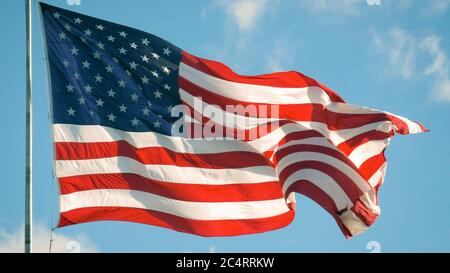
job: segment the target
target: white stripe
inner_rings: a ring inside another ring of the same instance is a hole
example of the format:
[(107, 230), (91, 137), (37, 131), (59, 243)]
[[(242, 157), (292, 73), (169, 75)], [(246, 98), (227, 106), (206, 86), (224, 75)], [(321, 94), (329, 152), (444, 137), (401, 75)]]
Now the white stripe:
[(290, 165), (294, 163), (306, 161), (318, 161), (334, 167), (341, 171), (353, 181), (359, 188), (363, 192), (370, 191), (371, 187), (361, 176), (358, 172), (342, 161), (332, 156), (317, 152), (296, 152), (288, 155), (282, 158), (277, 164), (276, 169), (278, 175), (286, 168)]
[(200, 87), (210, 92), (236, 100), (246, 102), (276, 104), (306, 104), (313, 103), (325, 105), (327, 109), (336, 113), (359, 114), (388, 114), (397, 117), (405, 122), (408, 126), (410, 133), (418, 133), (423, 131), (418, 124), (403, 117), (392, 114), (388, 112), (356, 105), (344, 103), (335, 103), (331, 101), (328, 95), (322, 88), (315, 86), (300, 88), (290, 88), (255, 85), (243, 83), (239, 83), (225, 80), (207, 74), (181, 62), (179, 69), (180, 76)]
[(247, 142), (257, 150), (263, 152), (268, 150), (278, 144), (279, 141), (285, 136), (290, 133), (303, 131), (312, 129), (317, 131), (322, 134), (336, 146), (349, 139), (356, 136), (373, 130), (377, 130), (383, 132), (389, 132), (391, 128), (390, 122), (378, 122), (369, 124), (356, 128), (333, 131), (328, 129), (325, 124), (316, 122), (298, 122), (286, 124), (266, 135), (258, 139)]
[[(192, 107), (192, 108), (211, 120), (221, 125), (226, 125), (231, 128), (246, 129), (250, 129), (255, 127), (261, 124), (265, 124), (269, 122), (275, 121), (279, 121), (279, 118), (265, 118), (247, 117), (229, 112), (225, 111), (221, 108), (216, 105), (207, 104), (200, 100), (201, 104), (199, 105), (194, 105), (194, 98), (191, 94), (180, 88), (179, 90), (180, 94), (180, 98), (188, 105)], [(194, 106), (200, 106), (202, 109), (196, 109), (198, 108)], [(205, 111), (207, 108), (208, 112)]]
[(394, 116), (398, 118), (407, 124), (409, 133), (412, 134), (419, 133), (423, 132), (422, 129), (417, 123), (410, 120), (406, 118), (396, 115), (391, 114)]
[(185, 218), (199, 220), (215, 220), (238, 219), (252, 219), (270, 217), (283, 214), (289, 210), (284, 199), (285, 198), (271, 200), (240, 202), (193, 202), (176, 200), (141, 191), (129, 190), (101, 189), (75, 192), (70, 194), (60, 196), (61, 212), (64, 212), (79, 208), (96, 207), (124, 207), (145, 209), (157, 211), (174, 215)]
[(278, 181), (273, 167), (267, 166), (261, 166), (241, 168), (225, 169), (213, 169), (189, 167), (182, 167), (171, 165), (146, 165), (127, 157), (111, 157), (107, 158), (80, 160), (56, 160), (56, 174), (59, 178), (64, 177), (81, 175), (96, 174), (121, 173), (134, 173), (150, 179), (161, 181), (179, 183), (222, 185), (227, 184), (248, 183), (258, 183), (263, 182)]
[(369, 179), (368, 182), (374, 187), (379, 186), (377, 185), (382, 184), (386, 173), (387, 166), (387, 162), (385, 162)]
[(335, 180), (328, 175), (318, 170), (312, 169), (304, 169), (295, 172), (287, 178), (283, 185), (283, 193), (293, 184), (298, 181), (302, 180), (306, 180), (312, 183), (326, 193), (333, 200), (336, 205), (337, 209), (340, 210), (353, 206), (353, 204), (341, 187), (337, 184)]
[(319, 87), (315, 86), (300, 88), (285, 88), (238, 83), (220, 79), (197, 70), (181, 62), (179, 69), (179, 75), (190, 82), (200, 87), (216, 94), (240, 101), (258, 103), (283, 104), (294, 104), (317, 103), (326, 103), (331, 101), (327, 93)]
[(390, 140), (391, 139), (388, 138), (381, 140), (373, 140), (360, 145), (354, 149), (348, 157), (358, 168), (368, 159), (383, 152), (383, 151), (388, 145)]
[(244, 142), (237, 140), (224, 140), (217, 142), (199, 139), (187, 139), (179, 137), (168, 136), (152, 132), (128, 132), (104, 126), (96, 125), (81, 125), (59, 124), (53, 124), (53, 133), (55, 142), (83, 142), (87, 143), (100, 142), (110, 142), (123, 140), (137, 148), (152, 147), (163, 147), (176, 152), (185, 153), (194, 153), (198, 154), (231, 152), (236, 151), (258, 152), (249, 145)]
[(352, 236), (359, 234), (363, 232), (368, 229), (368, 227), (354, 212), (350, 210), (346, 210), (346, 211), (342, 213), (339, 217), (346, 228), (348, 229)]

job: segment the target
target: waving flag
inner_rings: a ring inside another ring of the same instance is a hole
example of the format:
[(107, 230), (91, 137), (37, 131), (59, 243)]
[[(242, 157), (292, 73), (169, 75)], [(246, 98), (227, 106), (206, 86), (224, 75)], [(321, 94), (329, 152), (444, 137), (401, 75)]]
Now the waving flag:
[(228, 236), (263, 232), (284, 227), (292, 221), (295, 213), (294, 192), (308, 196), (332, 215), (346, 236), (352, 236), (366, 230), (380, 214), (377, 193), (385, 175), (386, 163), (384, 151), (394, 133), (407, 134), (427, 131), (422, 125), (389, 113), (348, 104), (332, 90), (315, 80), (297, 72), (281, 72), (256, 76), (240, 76), (223, 64), (195, 56), (154, 35), (128, 27), (40, 3), (45, 31), (51, 87), (52, 126), (55, 155), (55, 170), (60, 188), (60, 227), (89, 221), (110, 220), (128, 221), (159, 226), (203, 236)]

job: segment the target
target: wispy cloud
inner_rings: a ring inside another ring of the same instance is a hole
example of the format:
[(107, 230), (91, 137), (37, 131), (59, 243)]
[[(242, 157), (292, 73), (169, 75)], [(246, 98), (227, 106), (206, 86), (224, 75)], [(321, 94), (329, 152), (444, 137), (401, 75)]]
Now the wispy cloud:
[(286, 39), (278, 39), (275, 43), (271, 51), (266, 59), (266, 63), (265, 67), (270, 71), (279, 71), (286, 70), (288, 66), (292, 65), (293, 61), (295, 58), (295, 53)]
[(208, 251), (208, 253), (216, 253), (217, 251), (215, 246), (213, 245), (211, 246), (210, 247)]
[(326, 14), (334, 16), (359, 16), (361, 12), (361, 8), (363, 5), (367, 5), (366, 1), (356, 0), (342, 0), (338, 1), (332, 0), (306, 0), (300, 2), (302, 6), (311, 10), (314, 12), (326, 13)]
[(223, 8), (229, 19), (237, 25), (240, 31), (249, 31), (253, 29), (257, 24), (266, 11), (267, 1), (265, 0), (218, 0), (217, 3), (221, 8)]
[(423, 10), (423, 14), (426, 15), (430, 16), (439, 15), (443, 14), (447, 12), (450, 6), (450, 0), (435, 0), (433, 1), (427, 1), (427, 5), (428, 4)]
[(431, 98), (438, 101), (450, 102), (450, 86), (449, 71), (450, 63), (446, 54), (441, 45), (441, 38), (436, 35), (428, 35), (424, 37), (417, 37), (404, 30), (397, 28), (393, 28), (385, 33), (381, 33), (373, 32), (373, 42), (371, 48), (380, 56), (384, 57), (387, 61), (390, 73), (401, 77), (407, 79), (414, 77), (422, 77), (432, 82), (431, 89)]
[(432, 90), (432, 97), (437, 100), (450, 102), (450, 80), (449, 71), (450, 63), (445, 53), (442, 49), (440, 44), (441, 38), (435, 35), (431, 35), (422, 40), (421, 44), (421, 48), (427, 52), (430, 56), (432, 58), (432, 62), (427, 66), (424, 72), (426, 76), (431, 76), (435, 78)]
[(392, 73), (398, 74), (404, 78), (409, 78), (413, 75), (415, 68), (413, 63), (417, 53), (416, 44), (417, 43), (415, 38), (401, 29), (393, 28), (387, 33), (382, 34), (378, 33), (373, 33), (373, 42), (372, 47), (378, 54), (386, 56), (391, 68)]
[[(95, 245), (86, 235), (80, 234), (73, 236), (67, 236), (54, 231), (53, 233), (52, 252), (97, 252), (97, 248)], [(17, 253), (24, 252), (24, 226), (20, 225), (15, 231), (10, 231), (0, 228), (0, 253), (11, 252)], [(33, 252), (49, 252), (50, 234), (50, 229), (44, 224), (39, 223), (33, 225)]]

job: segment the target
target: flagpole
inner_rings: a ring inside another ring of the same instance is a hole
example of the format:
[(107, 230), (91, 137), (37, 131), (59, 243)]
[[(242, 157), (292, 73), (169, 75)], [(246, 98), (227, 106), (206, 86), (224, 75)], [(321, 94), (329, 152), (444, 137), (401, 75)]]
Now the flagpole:
[(32, 7), (32, 0), (25, 0), (26, 18), (26, 136), (25, 143), (26, 141), (25, 156), (26, 161), (25, 164), (25, 253), (32, 253)]

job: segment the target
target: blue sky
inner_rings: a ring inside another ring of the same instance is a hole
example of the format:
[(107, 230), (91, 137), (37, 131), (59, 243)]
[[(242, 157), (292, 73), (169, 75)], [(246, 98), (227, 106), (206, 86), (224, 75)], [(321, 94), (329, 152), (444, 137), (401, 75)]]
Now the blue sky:
[[(297, 195), (297, 214), (293, 223), (286, 228), (263, 234), (221, 238), (204, 238), (146, 225), (115, 222), (97, 222), (56, 229), (54, 249), (63, 252), (74, 245), (68, 241), (79, 241), (81, 251), (125, 252), (368, 252), (368, 242), (377, 241), (383, 252), (450, 252), (450, 158), (449, 124), (450, 118), (450, 0), (423, 1), (401, 0), (348, 0), (342, 1), (304, 0), (168, 1), (129, 0), (125, 1), (91, 0), (79, 0), (80, 5), (67, 5), (77, 0), (48, 0), (46, 3), (137, 28), (155, 34), (196, 55), (224, 62), (241, 74), (259, 74), (282, 70), (297, 70), (321, 81), (336, 91), (350, 103), (389, 111), (423, 123), (431, 132), (426, 134), (395, 137), (387, 151), (388, 172), (379, 196), (382, 212), (376, 223), (365, 233), (349, 240), (345, 239), (332, 218), (317, 205), (308, 199)], [(25, 65), (24, 1), (6, 0), (1, 2), (0, 17), (0, 114), (2, 129), (0, 136), (0, 171), (0, 251), (19, 251), (21, 246), (21, 229), (23, 225), (24, 195)], [(48, 85), (46, 67), (43, 57), (42, 35), (37, 6), (35, 2), (33, 23), (34, 153), (33, 167), (34, 189), (35, 250), (48, 250), (49, 229), (57, 218), (57, 188), (52, 178), (50, 127), (48, 116)]]

